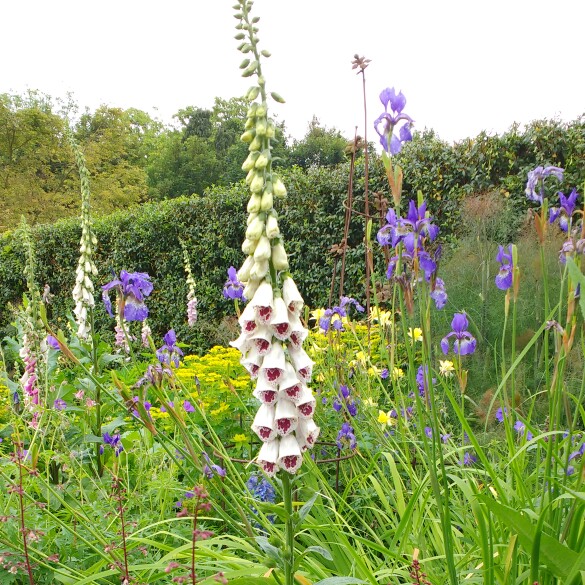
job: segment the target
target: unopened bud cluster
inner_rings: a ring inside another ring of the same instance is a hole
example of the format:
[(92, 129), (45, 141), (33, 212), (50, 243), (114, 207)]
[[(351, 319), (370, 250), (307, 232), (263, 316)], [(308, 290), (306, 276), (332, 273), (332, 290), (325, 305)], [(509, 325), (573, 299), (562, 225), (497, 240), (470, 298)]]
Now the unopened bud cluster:
[[(248, 110), (242, 141), (249, 144), (249, 154), (242, 166), (251, 194), (247, 208), (248, 216), (245, 238), (242, 248), (247, 257), (237, 274), (238, 280), (245, 284), (244, 295), (249, 301), (240, 318), (241, 336), (231, 344), (243, 353), (241, 362), (256, 382), (254, 394), (261, 404), (251, 427), (263, 443), (256, 460), (268, 475), (274, 475), (280, 468), (293, 474), (301, 467), (303, 451), (313, 447), (319, 434), (319, 429), (314, 422), (315, 399), (308, 385), (311, 379), (313, 363), (301, 346), (308, 334), (300, 319), (303, 300), (288, 270), (289, 265), (278, 224), (278, 216), (274, 208), (274, 200), (287, 194), (282, 180), (272, 169), (271, 141), (275, 136), (275, 125), (267, 116), (265, 81), (261, 73), (260, 56), (257, 47), (257, 17), (250, 19), (249, 12), (252, 1), (241, 0), (235, 7), (239, 21), (236, 39), (245, 41), (238, 48), (245, 54), (251, 53), (254, 57), (245, 59), (242, 64), (243, 76), (257, 75), (257, 83), (248, 90), (247, 96), (252, 102)], [(278, 102), (284, 101), (274, 92), (271, 97)], [(264, 50), (261, 55), (269, 56)]]
[(76, 162), (79, 170), (81, 186), (81, 221), (82, 233), (80, 241), (80, 255), (76, 272), (76, 280), (72, 295), (75, 302), (74, 312), (78, 328), (77, 334), (80, 339), (87, 339), (91, 330), (91, 325), (88, 319), (88, 313), (94, 306), (94, 288), (92, 276), (97, 276), (97, 270), (93, 258), (93, 252), (97, 245), (97, 239), (92, 230), (91, 226), (89, 176), (83, 155), (75, 141), (70, 136), (70, 142), (74, 151)]

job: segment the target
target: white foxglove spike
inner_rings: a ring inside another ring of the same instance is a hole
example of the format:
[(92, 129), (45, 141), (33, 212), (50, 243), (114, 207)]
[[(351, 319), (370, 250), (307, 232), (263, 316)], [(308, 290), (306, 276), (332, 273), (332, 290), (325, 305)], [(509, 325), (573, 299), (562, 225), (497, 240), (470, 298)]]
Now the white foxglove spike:
[(277, 434), (275, 426), (275, 407), (265, 404), (261, 404), (257, 412), (251, 427), (252, 429), (263, 442), (272, 441), (276, 438)]
[(302, 456), (300, 447), (294, 434), (292, 434), (280, 439), (278, 458), (277, 462), (279, 467), (291, 474), (296, 473), (301, 466), (302, 462)]
[(282, 287), (283, 289), (283, 297), (288, 309), (297, 316), (299, 316), (304, 305), (303, 299), (298, 290), (294, 281), (294, 280), (290, 277), (284, 279)]
[(315, 444), (319, 436), (320, 430), (315, 423), (312, 418), (307, 419), (300, 419), (297, 427), (296, 434), (297, 439), (302, 451), (312, 448)]
[(257, 457), (257, 461), (267, 475), (271, 477), (275, 475), (278, 470), (277, 460), (278, 460), (280, 441), (277, 439), (272, 441), (263, 443)]
[(302, 348), (296, 349), (289, 347), (289, 354), (297, 373), (301, 379), (308, 383), (311, 380), (314, 363)]
[(275, 415), (275, 425), (277, 433), (282, 436), (285, 436), (291, 433), (296, 429), (298, 422), (298, 416), (297, 409), (293, 403), (285, 399), (281, 398), (276, 402)]

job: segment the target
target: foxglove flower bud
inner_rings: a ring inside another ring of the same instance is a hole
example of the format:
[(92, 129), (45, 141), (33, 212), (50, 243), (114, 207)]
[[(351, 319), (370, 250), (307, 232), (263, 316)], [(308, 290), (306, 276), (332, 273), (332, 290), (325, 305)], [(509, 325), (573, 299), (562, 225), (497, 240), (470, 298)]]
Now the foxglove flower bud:
[[(243, 253), (247, 255), (253, 255), (257, 245), (257, 243), (258, 242), (247, 239), (245, 239), (242, 245), (242, 249)], [(246, 298), (250, 298), (247, 295)]]
[(263, 279), (267, 274), (269, 270), (269, 264), (267, 260), (262, 261), (255, 261), (255, 262), (250, 272), (250, 279), (253, 281), (259, 281)]
[(258, 215), (248, 227), (246, 231), (246, 238), (250, 240), (255, 241), (259, 240), (262, 236), (264, 232), (265, 224), (263, 220)]
[(244, 263), (240, 269), (237, 273), (237, 277), (240, 282), (248, 282), (250, 275), (250, 271), (254, 264), (254, 260), (253, 256), (248, 256)]
[(270, 260), (271, 254), (273, 255), (271, 244), (269, 239), (264, 235), (260, 239), (254, 253), (254, 261), (257, 263)]
[(261, 197), (258, 193), (254, 193), (251, 197), (248, 203), (247, 208), (248, 213), (257, 213), (260, 211), (261, 205)]
[(267, 237), (271, 240), (279, 236), (280, 232), (278, 224), (277, 217), (273, 215), (269, 215), (266, 220), (266, 233)]
[(278, 243), (272, 247), (272, 261), (274, 268), (278, 271), (284, 270), (288, 270), (289, 265), (286, 252), (282, 243)]
[(260, 174), (256, 174), (256, 175), (252, 180), (250, 187), (251, 192), (255, 194), (258, 194), (262, 192), (264, 188), (264, 177)]
[(286, 196), (287, 192), (285, 187), (282, 181), (279, 177), (274, 177), (273, 180), (273, 190), (274, 196), (278, 197), (282, 197)]
[(262, 196), (261, 203), (261, 210), (264, 211), (268, 211), (273, 208), (273, 194), (267, 190), (265, 190)]

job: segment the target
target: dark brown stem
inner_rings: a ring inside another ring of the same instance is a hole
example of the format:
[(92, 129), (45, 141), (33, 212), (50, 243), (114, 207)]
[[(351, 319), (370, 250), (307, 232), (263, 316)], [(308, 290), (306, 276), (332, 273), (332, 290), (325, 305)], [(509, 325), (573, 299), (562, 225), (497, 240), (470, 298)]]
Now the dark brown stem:
[(123, 496), (119, 478), (115, 475), (113, 478), (115, 494), (113, 495), (118, 502), (118, 510), (121, 524), (122, 540), (122, 545), (124, 560), (124, 576), (123, 583), (129, 583), (128, 555), (127, 548), (125, 525), (123, 501)]

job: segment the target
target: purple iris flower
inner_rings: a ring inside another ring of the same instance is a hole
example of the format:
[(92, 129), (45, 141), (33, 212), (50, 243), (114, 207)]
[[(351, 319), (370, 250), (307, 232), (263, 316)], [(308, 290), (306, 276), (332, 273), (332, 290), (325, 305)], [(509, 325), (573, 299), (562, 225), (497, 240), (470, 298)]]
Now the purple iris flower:
[(230, 266), (228, 270), (228, 279), (225, 283), (223, 290), (223, 294), (226, 299), (236, 300), (237, 299), (244, 301), (246, 300), (243, 294), (244, 288), (243, 284), (238, 280), (237, 276), (237, 272), (234, 266)]
[(440, 309), (444, 308), (447, 302), (448, 298), (445, 288), (445, 284), (442, 278), (437, 277), (434, 283), (434, 287), (431, 292), (430, 295), (431, 298), (435, 303), (436, 308), (440, 310)]
[(517, 420), (514, 425), (514, 429), (516, 430), (518, 434), (523, 435), (526, 433), (526, 440), (528, 441), (532, 440), (533, 436), (531, 432), (526, 430), (526, 426), (525, 425), (521, 420)]
[[(406, 103), (406, 99), (402, 92), (396, 93), (394, 88), (385, 88), (380, 95), (380, 99), (385, 109), (385, 111), (375, 120), (374, 125), (376, 131), (380, 137), (380, 142), (385, 151), (394, 155), (400, 153), (403, 143), (412, 140), (412, 136), (410, 128), (413, 123), (412, 118), (403, 112)], [(404, 122), (398, 130), (398, 135), (395, 134), (395, 130), (400, 122)]]
[(513, 266), (512, 245), (508, 245), (508, 253), (502, 245), (500, 245), (496, 259), (500, 264), (500, 269), (498, 274), (495, 278), (495, 285), (501, 290), (507, 290), (511, 288), (513, 284)]
[(185, 400), (183, 405), (185, 412), (190, 413), (196, 412), (194, 407), (189, 401)]
[[(416, 379), (417, 385), (419, 392), (420, 397), (424, 397), (428, 389), (427, 384), (428, 369), (428, 365), (420, 365), (417, 371)], [(436, 378), (432, 378), (432, 384), (436, 384)]]
[(342, 449), (347, 446), (351, 449), (355, 449), (357, 445), (356, 437), (355, 437), (353, 428), (348, 422), (344, 422), (339, 432), (338, 433), (336, 443), (339, 449)]
[(432, 438), (433, 434), (432, 428), (427, 426), (427, 427), (424, 428), (424, 432), (425, 434), (429, 439)]
[(102, 297), (106, 309), (109, 315), (113, 317), (112, 306), (109, 296), (109, 291), (115, 287), (120, 296), (120, 306), (123, 307), (123, 318), (127, 321), (144, 321), (148, 315), (148, 309), (145, 304), (144, 299), (149, 296), (153, 289), (149, 274), (139, 272), (129, 273), (122, 269), (119, 278), (114, 279), (102, 287), (103, 291)]
[(276, 492), (274, 486), (263, 476), (257, 473), (253, 473), (245, 484), (254, 499), (263, 502), (267, 502), (274, 503), (276, 500)]
[(449, 338), (454, 337), (453, 350), (456, 355), (466, 355), (474, 353), (476, 346), (476, 340), (467, 329), (468, 325), (468, 321), (465, 313), (455, 313), (451, 325), (453, 330), (443, 338), (441, 342), (441, 348), (444, 354), (448, 354), (450, 345)]
[(413, 238), (413, 243), (412, 244), (414, 247), (414, 237), (427, 236), (432, 241), (436, 238), (439, 232), (439, 227), (431, 223), (432, 221), (432, 217), (427, 217), (426, 214), (427, 206), (425, 201), (418, 208), (414, 200), (410, 200), (409, 205), (409, 210), (406, 218), (402, 220), (403, 225), (410, 227), (410, 233), (404, 237), (406, 238)]
[[(340, 332), (344, 330), (342, 322), (342, 318), (347, 316), (348, 314), (349, 307), (353, 305), (360, 312), (364, 312), (364, 307), (362, 306), (353, 298), (345, 296), (341, 298), (340, 305), (335, 307), (326, 309), (322, 317), (320, 318), (319, 323), (320, 328), (324, 331), (329, 331), (330, 327)], [(335, 315), (337, 315), (338, 319), (333, 319)]]
[(216, 475), (220, 477), (226, 477), (226, 470), (218, 465), (212, 463), (209, 457), (206, 452), (203, 452), (203, 455), (206, 462), (203, 467), (203, 472), (209, 480)]
[(475, 455), (465, 451), (463, 459), (459, 461), (459, 465), (467, 466), (471, 466), (472, 465), (477, 461), (477, 457)]
[(395, 247), (403, 236), (400, 229), (401, 225), (400, 224), (401, 218), (396, 216), (394, 209), (390, 208), (385, 216), (388, 223), (379, 230), (377, 236), (378, 243), (382, 246), (390, 246)]
[(54, 336), (50, 335), (48, 335), (46, 339), (46, 341), (47, 345), (53, 349), (58, 350), (60, 350), (60, 346), (58, 341)]
[(389, 376), (389, 369), (387, 368), (383, 368), (380, 374), (380, 378), (383, 379), (387, 379)]
[[(117, 458), (124, 449), (121, 440), (121, 439), (119, 434), (111, 435), (106, 432), (103, 435), (103, 440), (105, 445), (109, 445), (114, 451)], [(100, 448), (100, 453), (103, 454), (104, 450), (103, 444)]]
[(551, 208), (549, 211), (549, 221), (552, 225), (559, 218), (559, 226), (563, 232), (568, 232), (569, 222), (575, 210), (578, 196), (576, 189), (573, 189), (570, 195), (567, 197), (561, 192), (558, 193), (560, 202), (560, 207), (556, 208)]
[(171, 328), (164, 337), (164, 345), (160, 348), (156, 350), (156, 354), (157, 358), (161, 364), (169, 365), (173, 363), (176, 369), (179, 367), (180, 357), (184, 355), (183, 351), (176, 345), (176, 336), (175, 331)]
[(562, 182), (563, 178), (564, 169), (558, 167), (550, 166), (545, 167), (539, 166), (528, 172), (528, 178), (525, 193), (529, 200), (542, 204), (544, 192), (544, 179), (549, 176), (553, 176)]

